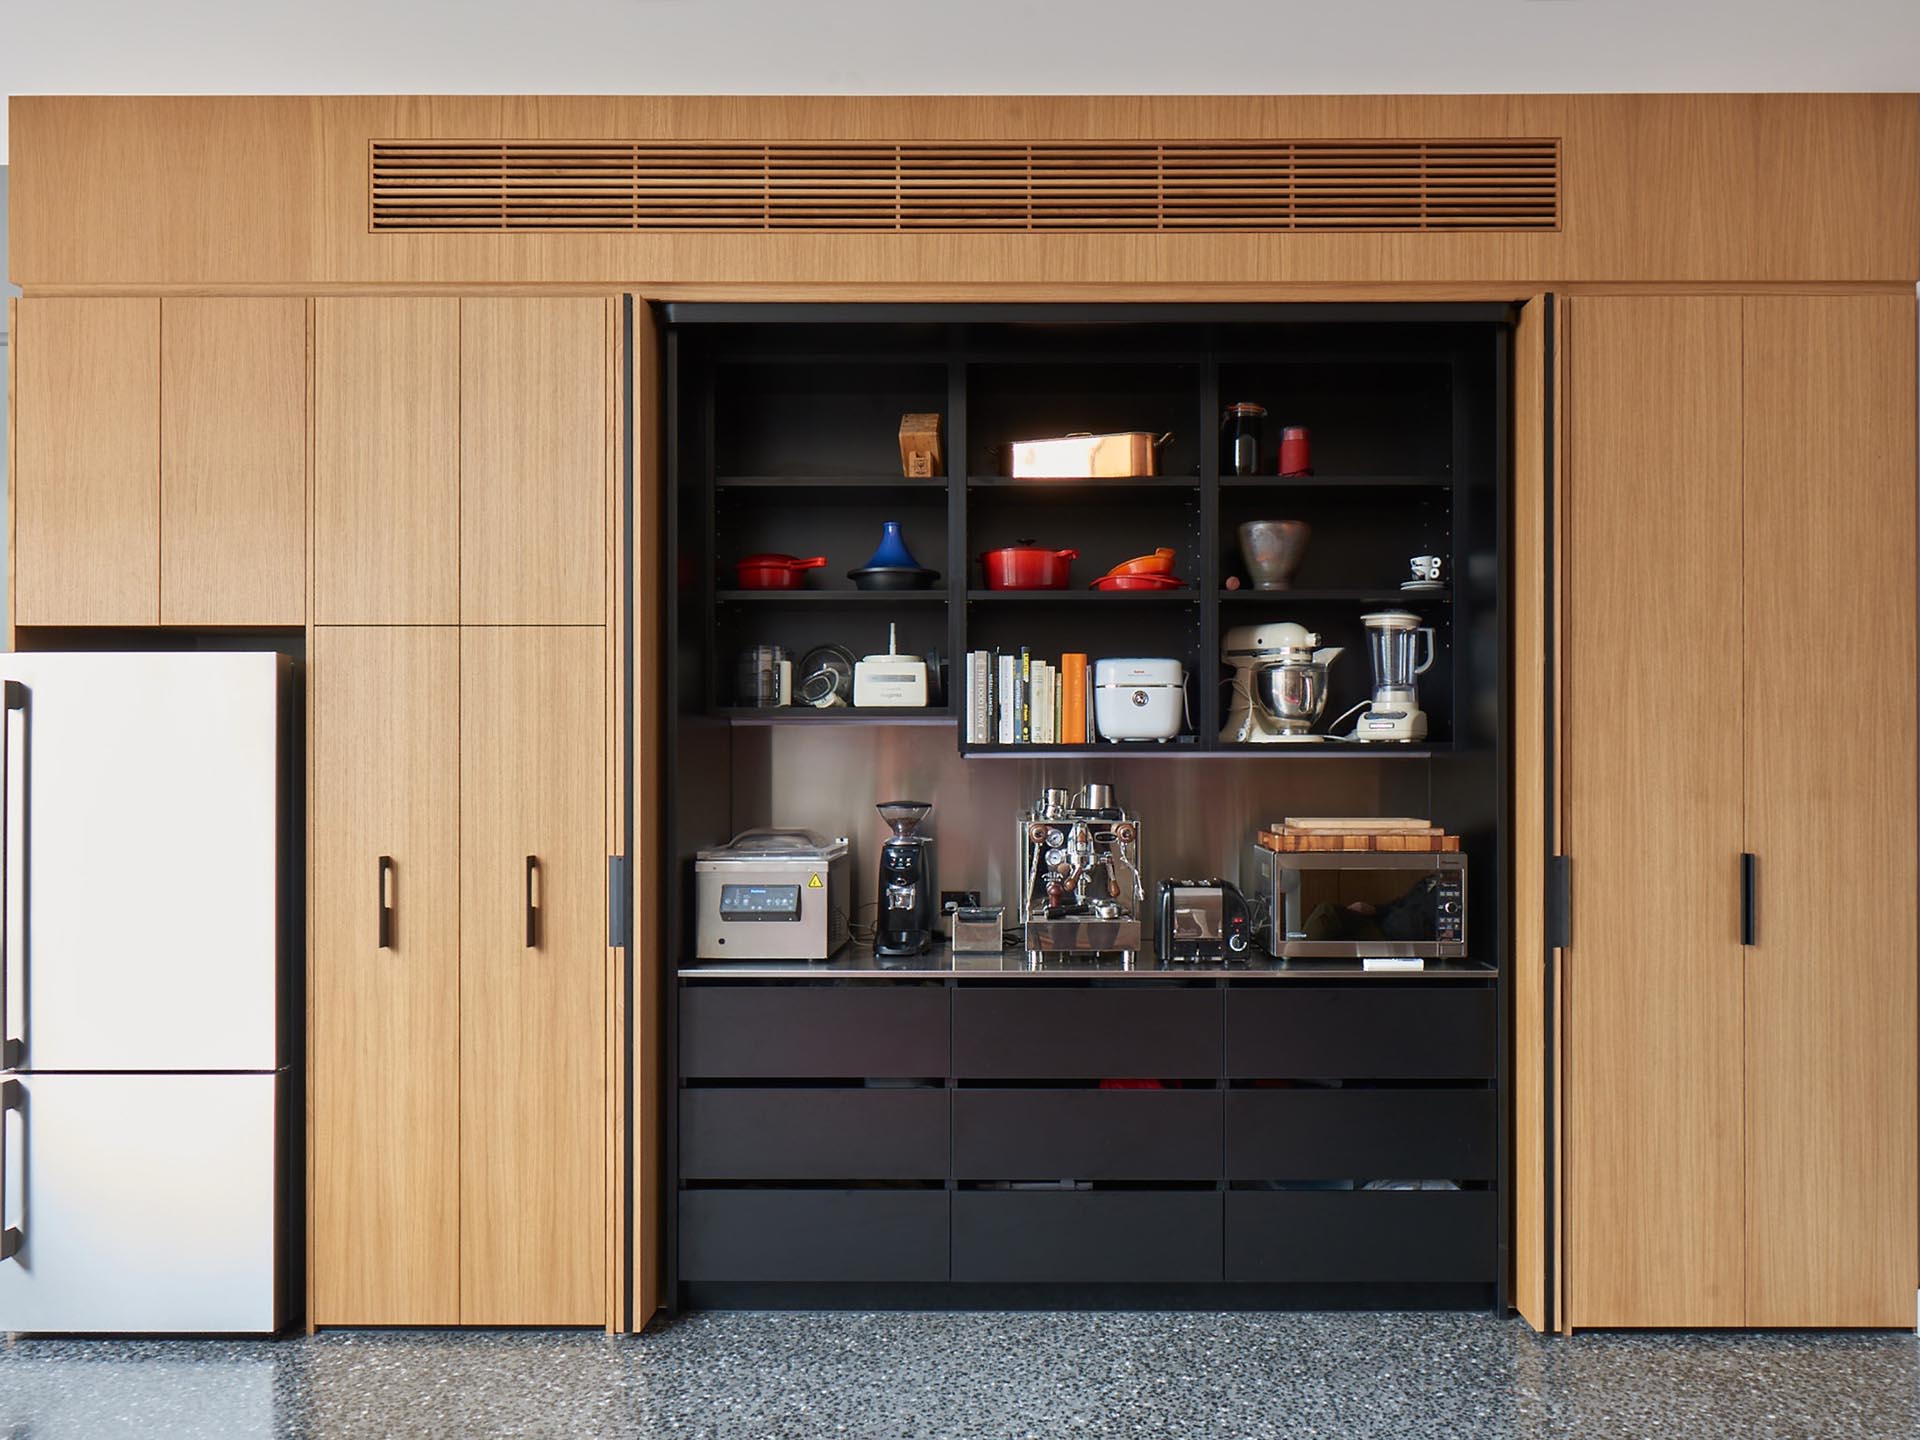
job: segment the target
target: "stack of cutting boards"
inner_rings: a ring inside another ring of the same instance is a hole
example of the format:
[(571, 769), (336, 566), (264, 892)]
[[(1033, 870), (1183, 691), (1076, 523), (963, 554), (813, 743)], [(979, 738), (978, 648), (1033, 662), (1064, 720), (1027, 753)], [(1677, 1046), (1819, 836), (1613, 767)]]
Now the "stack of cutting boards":
[(1267, 850), (1284, 853), (1315, 852), (1457, 852), (1460, 848), (1459, 836), (1450, 836), (1426, 820), (1406, 817), (1290, 817), (1260, 830), (1256, 842)]

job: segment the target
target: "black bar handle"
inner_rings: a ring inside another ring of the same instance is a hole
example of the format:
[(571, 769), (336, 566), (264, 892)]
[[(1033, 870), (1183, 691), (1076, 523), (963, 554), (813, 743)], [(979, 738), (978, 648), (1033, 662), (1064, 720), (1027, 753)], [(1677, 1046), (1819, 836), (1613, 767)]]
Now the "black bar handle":
[(22, 1227), (5, 1225), (4, 1211), (6, 1193), (5, 1128), (5, 1115), (11, 1111), (20, 1111), (24, 1119), (24, 1101), (23, 1088), (18, 1081), (9, 1079), (0, 1084), (0, 1263), (11, 1259), (21, 1251), (24, 1239)]
[(379, 857), (377, 870), (378, 880), (377, 910), (378, 920), (378, 948), (383, 950), (392, 948), (394, 941), (394, 909), (393, 882), (396, 872), (395, 862), (391, 856), (383, 855)]
[(537, 880), (539, 865), (536, 855), (526, 856), (525, 893), (526, 948), (535, 949), (539, 944), (539, 911), (537, 901)]
[[(24, 752), (27, 735), (29, 689), (22, 681), (7, 679), (0, 688), (0, 701), (5, 707), (0, 713), (0, 1065), (10, 1068), (20, 1064), (25, 1045), (6, 1035), (12, 960), (10, 946), (12, 877), (14, 872), (14, 858), (11, 852), (11, 804), (13, 764), (10, 713), (21, 712)], [(29, 827), (23, 823), (22, 839), (23, 861), (32, 836)], [(25, 936), (23, 923), (23, 956)]]
[(1741, 857), (1741, 943), (1743, 947), (1753, 947), (1757, 942), (1757, 856), (1750, 852), (1744, 852)]

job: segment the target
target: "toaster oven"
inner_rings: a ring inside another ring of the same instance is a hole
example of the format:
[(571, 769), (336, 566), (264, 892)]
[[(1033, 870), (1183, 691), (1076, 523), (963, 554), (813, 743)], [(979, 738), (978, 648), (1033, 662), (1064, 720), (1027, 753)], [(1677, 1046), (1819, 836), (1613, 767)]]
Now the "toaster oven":
[(1257, 942), (1275, 958), (1464, 958), (1467, 954), (1467, 859), (1461, 853), (1361, 852), (1277, 853), (1255, 845), (1250, 851), (1243, 887), (1252, 910)]

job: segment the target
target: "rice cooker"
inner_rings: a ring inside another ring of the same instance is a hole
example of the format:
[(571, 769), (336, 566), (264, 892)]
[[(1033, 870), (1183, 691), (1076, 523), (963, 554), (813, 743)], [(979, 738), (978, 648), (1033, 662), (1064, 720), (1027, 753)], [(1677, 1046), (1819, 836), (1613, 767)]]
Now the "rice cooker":
[(696, 957), (701, 960), (824, 960), (836, 953), (849, 940), (849, 841), (843, 837), (829, 839), (805, 830), (760, 829), (744, 832), (723, 846), (697, 851), (695, 866)]
[(1094, 674), (1095, 719), (1099, 735), (1109, 741), (1136, 740), (1167, 741), (1183, 732), (1186, 707), (1185, 672), (1182, 662), (1175, 658), (1105, 658), (1096, 662)]

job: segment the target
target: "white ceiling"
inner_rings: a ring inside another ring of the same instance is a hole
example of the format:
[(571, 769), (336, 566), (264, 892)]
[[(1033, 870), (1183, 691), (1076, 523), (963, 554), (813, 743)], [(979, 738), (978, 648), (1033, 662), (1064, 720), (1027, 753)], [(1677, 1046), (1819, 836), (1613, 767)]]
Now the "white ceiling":
[[(1467, 93), (1535, 91), (1725, 91), (1920, 90), (1920, 0), (936, 0), (301, 0), (0, 0), (0, 93)], [(6, 156), (5, 117), (0, 117), (0, 163)]]

